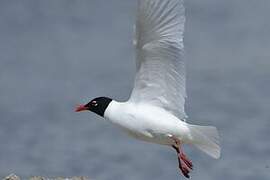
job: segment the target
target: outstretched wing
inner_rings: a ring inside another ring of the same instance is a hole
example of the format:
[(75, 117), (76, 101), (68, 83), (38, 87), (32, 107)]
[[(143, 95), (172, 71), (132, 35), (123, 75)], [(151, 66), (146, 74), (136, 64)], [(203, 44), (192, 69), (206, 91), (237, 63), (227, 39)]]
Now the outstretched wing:
[(136, 27), (136, 37), (134, 41), (136, 48), (136, 60), (137, 72), (136, 74), (134, 88), (131, 95), (130, 100), (137, 103), (146, 103), (161, 107), (172, 113), (182, 120), (186, 117), (184, 106), (186, 94), (185, 83), (186, 80), (185, 75), (184, 48), (183, 41), (183, 37), (185, 18), (185, 10), (183, 4), (183, 0), (139, 0)]

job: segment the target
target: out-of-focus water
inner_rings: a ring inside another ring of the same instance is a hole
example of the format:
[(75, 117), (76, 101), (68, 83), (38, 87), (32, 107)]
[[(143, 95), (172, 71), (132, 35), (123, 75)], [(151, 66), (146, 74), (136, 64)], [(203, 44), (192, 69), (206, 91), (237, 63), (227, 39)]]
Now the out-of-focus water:
[[(25, 177), (33, 175), (60, 176), (86, 175), (98, 180), (183, 179), (178, 170), (175, 152), (170, 148), (138, 141), (130, 138), (113, 126), (91, 113), (73, 113), (74, 106), (78, 103), (84, 103), (94, 97), (104, 95), (119, 100), (126, 100), (132, 88), (135, 66), (132, 42), (136, 0), (83, 0), (79, 1), (51, 0), (44, 1), (40, 0), (1, 0), (0, 5), (0, 175), (2, 177), (12, 172)], [(187, 16), (185, 39), (188, 79), (187, 84), (188, 96), (186, 110), (192, 123), (206, 125), (210, 124), (219, 127), (222, 139), (222, 156), (220, 160), (214, 160), (194, 148), (186, 147), (187, 153), (194, 162), (195, 168), (192, 174), (193, 179), (207, 180), (211, 179), (228, 180), (226, 179), (270, 180), (270, 113), (269, 109), (270, 105), (270, 43), (269, 0), (228, 0), (224, 1), (208, 0), (188, 0), (186, 4)]]

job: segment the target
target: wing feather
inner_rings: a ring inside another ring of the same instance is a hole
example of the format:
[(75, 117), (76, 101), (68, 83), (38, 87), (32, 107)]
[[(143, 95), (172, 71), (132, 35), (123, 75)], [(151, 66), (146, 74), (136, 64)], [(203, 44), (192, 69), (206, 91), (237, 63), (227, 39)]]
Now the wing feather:
[(186, 97), (185, 80), (186, 82), (185, 73), (184, 50), (183, 37), (185, 18), (184, 11), (183, 0), (139, 0), (136, 27), (136, 36), (134, 42), (136, 49), (136, 60), (137, 72), (136, 74), (134, 88), (131, 95), (130, 100), (137, 103), (147, 103), (164, 108), (183, 120), (186, 116), (184, 109), (185, 97)]

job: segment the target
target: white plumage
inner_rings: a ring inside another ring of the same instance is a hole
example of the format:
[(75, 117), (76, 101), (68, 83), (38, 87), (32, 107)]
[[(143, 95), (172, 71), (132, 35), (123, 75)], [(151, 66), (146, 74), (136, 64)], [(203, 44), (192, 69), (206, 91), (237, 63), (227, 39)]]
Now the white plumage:
[(183, 36), (185, 19), (184, 11), (183, 0), (139, 0), (137, 17), (135, 43), (136, 49), (136, 56), (137, 72), (135, 82), (130, 101), (137, 102), (146, 102), (153, 105), (161, 107), (172, 113), (182, 120), (186, 117), (184, 106), (186, 94), (185, 83), (186, 80), (185, 73)]
[(193, 167), (191, 162), (186, 156), (180, 146), (186, 143), (194, 145), (209, 155), (215, 158), (220, 158), (219, 136), (216, 128), (211, 126), (201, 126), (188, 124), (185, 120), (186, 116), (184, 108), (186, 93), (185, 82), (186, 84), (183, 36), (185, 20), (185, 12), (183, 4), (183, 0), (139, 0), (136, 27), (136, 34), (134, 42), (136, 49), (136, 64), (137, 68), (134, 86), (130, 99), (126, 102), (118, 102), (105, 97), (96, 98), (85, 105), (79, 106), (76, 111), (89, 110), (103, 116), (110, 121), (120, 127), (130, 135), (138, 139), (154, 143), (171, 146), (176, 150), (178, 157), (179, 167), (185, 177), (189, 177), (189, 173)]
[(186, 95), (185, 80), (186, 82), (185, 69), (183, 37), (185, 18), (185, 10), (183, 4), (183, 0), (139, 0), (138, 7), (136, 27), (136, 34), (134, 42), (136, 49), (136, 63), (137, 69), (134, 86), (130, 99), (127, 102), (121, 103), (114, 101), (110, 104), (105, 112), (105, 116), (111, 121), (121, 127), (131, 135), (139, 139), (160, 144), (173, 145), (175, 140), (170, 137), (175, 137), (182, 143), (186, 143), (193, 144), (209, 155), (215, 158), (219, 158), (220, 154), (219, 139), (218, 133), (215, 127), (191, 125), (185, 122), (186, 115), (184, 110), (184, 106)]

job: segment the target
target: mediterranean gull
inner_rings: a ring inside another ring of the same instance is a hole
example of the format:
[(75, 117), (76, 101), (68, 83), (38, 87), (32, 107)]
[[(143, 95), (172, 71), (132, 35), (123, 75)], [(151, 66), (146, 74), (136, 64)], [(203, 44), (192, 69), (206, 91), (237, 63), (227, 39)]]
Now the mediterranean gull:
[(106, 97), (99, 97), (92, 100), (85, 105), (77, 106), (76, 112), (88, 110), (93, 112), (105, 118), (120, 127), (130, 135), (138, 139), (145, 141), (173, 147), (176, 151), (180, 170), (185, 177), (190, 178), (189, 174), (193, 167), (192, 163), (183, 152), (182, 144), (192, 144), (207, 154), (214, 158), (220, 158), (219, 134), (216, 128), (211, 126), (204, 126), (192, 125), (186, 122), (187, 116), (184, 109), (186, 94), (186, 79), (183, 38), (185, 19), (185, 12), (183, 0), (138, 0), (138, 8), (136, 24), (136, 33), (134, 41), (136, 52), (136, 73), (134, 87), (129, 100), (125, 102), (119, 102)]

